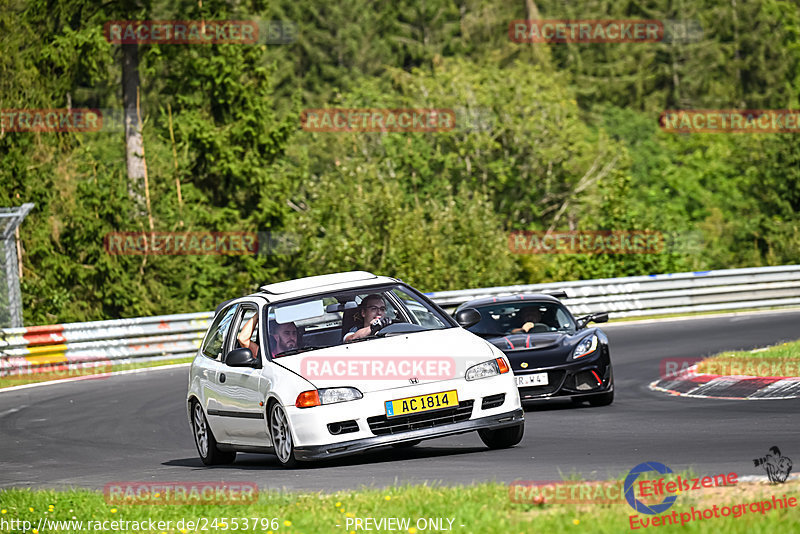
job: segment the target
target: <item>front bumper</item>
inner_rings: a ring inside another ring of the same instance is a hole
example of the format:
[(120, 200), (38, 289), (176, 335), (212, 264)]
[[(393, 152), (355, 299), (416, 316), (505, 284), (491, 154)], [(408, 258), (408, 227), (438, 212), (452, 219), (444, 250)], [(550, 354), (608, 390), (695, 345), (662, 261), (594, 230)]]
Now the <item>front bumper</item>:
[(519, 387), (520, 401), (544, 400), (556, 398), (589, 396), (613, 391), (614, 386), (612, 365), (599, 359), (593, 362), (577, 362), (564, 365), (545, 368), (531, 369), (523, 373), (515, 369), (515, 376), (521, 376), (540, 373), (548, 373), (548, 386), (527, 386)]
[(435, 427), (409, 431), (398, 434), (371, 437), (336, 443), (316, 446), (295, 448), (295, 459), (300, 460), (317, 460), (344, 456), (383, 446), (422, 439), (430, 439), (485, 429), (495, 430), (517, 425), (524, 422), (523, 410), (519, 408), (512, 411), (460, 422)]

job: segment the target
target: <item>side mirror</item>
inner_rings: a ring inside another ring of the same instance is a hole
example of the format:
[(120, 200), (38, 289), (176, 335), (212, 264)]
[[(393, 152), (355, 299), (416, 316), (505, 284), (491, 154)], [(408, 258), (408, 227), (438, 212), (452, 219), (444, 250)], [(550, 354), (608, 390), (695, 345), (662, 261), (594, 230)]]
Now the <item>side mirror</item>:
[(481, 319), (481, 315), (479, 311), (473, 308), (465, 308), (455, 313), (455, 318), (459, 325), (463, 328), (468, 328), (478, 323)]
[(578, 318), (577, 321), (578, 330), (585, 328), (590, 322), (594, 322), (599, 323), (607, 322), (609, 317), (607, 312), (603, 312), (595, 314), (591, 314)]
[(232, 367), (257, 367), (258, 361), (254, 358), (249, 348), (237, 348), (229, 352), (225, 360), (225, 365)]

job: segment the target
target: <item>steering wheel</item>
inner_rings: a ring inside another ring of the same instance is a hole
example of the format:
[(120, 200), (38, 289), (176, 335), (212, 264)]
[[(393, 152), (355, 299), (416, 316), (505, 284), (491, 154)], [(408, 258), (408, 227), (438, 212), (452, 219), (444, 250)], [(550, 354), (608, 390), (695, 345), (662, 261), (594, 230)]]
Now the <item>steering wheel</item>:
[(391, 324), (376, 332), (376, 334), (379, 332), (384, 335), (416, 332), (429, 330), (422, 326), (395, 319)]

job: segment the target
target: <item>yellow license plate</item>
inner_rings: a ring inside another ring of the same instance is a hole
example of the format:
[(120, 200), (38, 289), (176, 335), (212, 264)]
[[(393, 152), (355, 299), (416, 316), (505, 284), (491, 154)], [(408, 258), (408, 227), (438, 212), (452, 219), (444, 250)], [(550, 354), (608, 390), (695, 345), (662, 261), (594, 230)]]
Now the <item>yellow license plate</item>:
[(451, 390), (449, 391), (388, 401), (385, 402), (386, 413), (387, 417), (391, 417), (440, 409), (458, 407), (457, 390)]

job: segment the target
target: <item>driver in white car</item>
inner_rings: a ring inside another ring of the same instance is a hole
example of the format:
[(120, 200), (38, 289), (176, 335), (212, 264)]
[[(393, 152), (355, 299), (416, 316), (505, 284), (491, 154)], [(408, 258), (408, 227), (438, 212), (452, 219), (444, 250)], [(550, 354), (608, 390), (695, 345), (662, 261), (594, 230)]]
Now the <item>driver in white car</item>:
[(386, 306), (385, 302), (381, 296), (377, 294), (369, 294), (362, 300), (358, 310), (354, 316), (356, 323), (344, 337), (343, 340), (345, 343), (370, 336), (381, 329), (391, 324), (392, 320), (386, 316)]

